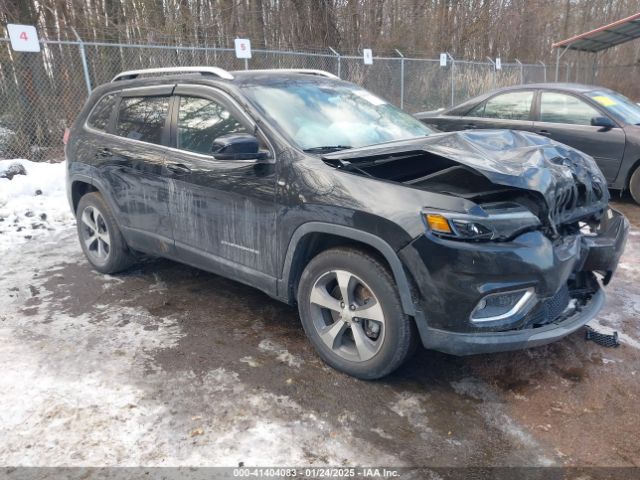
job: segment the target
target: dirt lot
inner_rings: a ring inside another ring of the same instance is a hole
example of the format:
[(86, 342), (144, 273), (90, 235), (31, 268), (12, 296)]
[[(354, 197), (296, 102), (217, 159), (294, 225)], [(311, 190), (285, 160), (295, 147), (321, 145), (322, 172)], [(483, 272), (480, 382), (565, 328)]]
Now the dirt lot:
[(606, 308), (595, 322), (621, 332), (622, 346), (612, 350), (585, 341), (583, 330), (553, 345), (520, 352), (459, 358), (422, 350), (404, 368), (380, 382), (361, 382), (324, 367), (305, 339), (295, 311), (250, 288), (201, 271), (164, 260), (150, 260), (118, 277), (103, 276), (91, 270), (83, 257), (71, 226), (43, 239), (18, 244), (0, 255), (0, 310), (0, 465), (173, 465), (249, 465), (366, 464), (406, 466), (565, 465), (640, 466), (640, 322), (640, 208), (625, 200), (614, 204), (625, 212), (634, 225), (620, 270), (609, 288)]

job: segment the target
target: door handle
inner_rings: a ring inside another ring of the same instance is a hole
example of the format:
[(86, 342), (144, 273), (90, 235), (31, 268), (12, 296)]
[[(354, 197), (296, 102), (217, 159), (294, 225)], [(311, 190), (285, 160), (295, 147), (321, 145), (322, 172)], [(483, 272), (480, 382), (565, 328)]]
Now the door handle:
[(541, 135), (550, 137), (551, 136), (551, 132), (547, 130), (543, 129), (541, 131), (540, 129), (537, 133)]
[(168, 170), (172, 173), (178, 175), (185, 175), (191, 173), (191, 169), (185, 165), (180, 163), (170, 163), (165, 165), (166, 169)]

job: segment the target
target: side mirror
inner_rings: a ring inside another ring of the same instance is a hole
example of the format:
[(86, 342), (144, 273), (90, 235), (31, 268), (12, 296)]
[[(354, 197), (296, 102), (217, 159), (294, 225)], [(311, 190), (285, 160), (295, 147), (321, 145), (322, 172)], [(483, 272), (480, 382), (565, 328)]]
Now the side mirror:
[(598, 117), (593, 117), (591, 120), (591, 124), (592, 126), (601, 127), (606, 129), (610, 129), (615, 127), (616, 126), (612, 120), (607, 117), (603, 116), (596, 116)]
[(212, 151), (214, 158), (221, 160), (261, 160), (267, 158), (266, 152), (260, 152), (258, 139), (251, 134), (239, 133), (237, 134), (228, 134), (216, 138), (213, 144)]

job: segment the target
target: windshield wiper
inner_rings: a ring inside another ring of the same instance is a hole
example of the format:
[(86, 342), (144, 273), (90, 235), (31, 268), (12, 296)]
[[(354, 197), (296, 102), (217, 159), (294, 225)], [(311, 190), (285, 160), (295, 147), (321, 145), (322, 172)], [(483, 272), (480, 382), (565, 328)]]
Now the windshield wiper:
[(309, 153), (326, 153), (331, 152), (348, 149), (352, 148), (351, 146), (341, 145), (335, 145), (333, 146), (321, 146), (304, 149), (304, 152)]
[(337, 169), (355, 172), (362, 174), (369, 177), (373, 177), (373, 175), (360, 168), (356, 166), (352, 163), (346, 160), (333, 160), (323, 159), (324, 162), (333, 167)]

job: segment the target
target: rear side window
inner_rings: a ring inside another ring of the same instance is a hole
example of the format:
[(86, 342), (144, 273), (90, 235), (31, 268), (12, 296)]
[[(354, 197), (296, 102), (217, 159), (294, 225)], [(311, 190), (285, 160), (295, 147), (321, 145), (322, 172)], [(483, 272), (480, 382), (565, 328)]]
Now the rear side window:
[(108, 127), (110, 118), (115, 105), (116, 95), (110, 94), (100, 99), (100, 101), (96, 104), (88, 118), (87, 123), (89, 127), (102, 131), (106, 131)]
[(590, 125), (592, 117), (602, 116), (597, 110), (581, 100), (571, 95), (553, 92), (543, 92), (541, 97), (540, 108), (540, 121), (545, 122), (585, 125)]
[(235, 133), (249, 133), (232, 115), (224, 106), (214, 101), (202, 98), (185, 96), (180, 98), (177, 127), (177, 148), (194, 152), (211, 155), (215, 139), (223, 135)]
[(524, 91), (520, 92), (512, 92), (498, 95), (490, 99), (486, 102), (472, 109), (468, 114), (470, 116), (511, 120), (529, 120), (530, 116), (530, 111), (533, 98), (533, 91)]
[(155, 96), (153, 97), (123, 97), (120, 103), (117, 123), (116, 124), (116, 134), (120, 136), (132, 139), (151, 143), (160, 144), (162, 140), (162, 134), (166, 119), (169, 107), (169, 96)]

